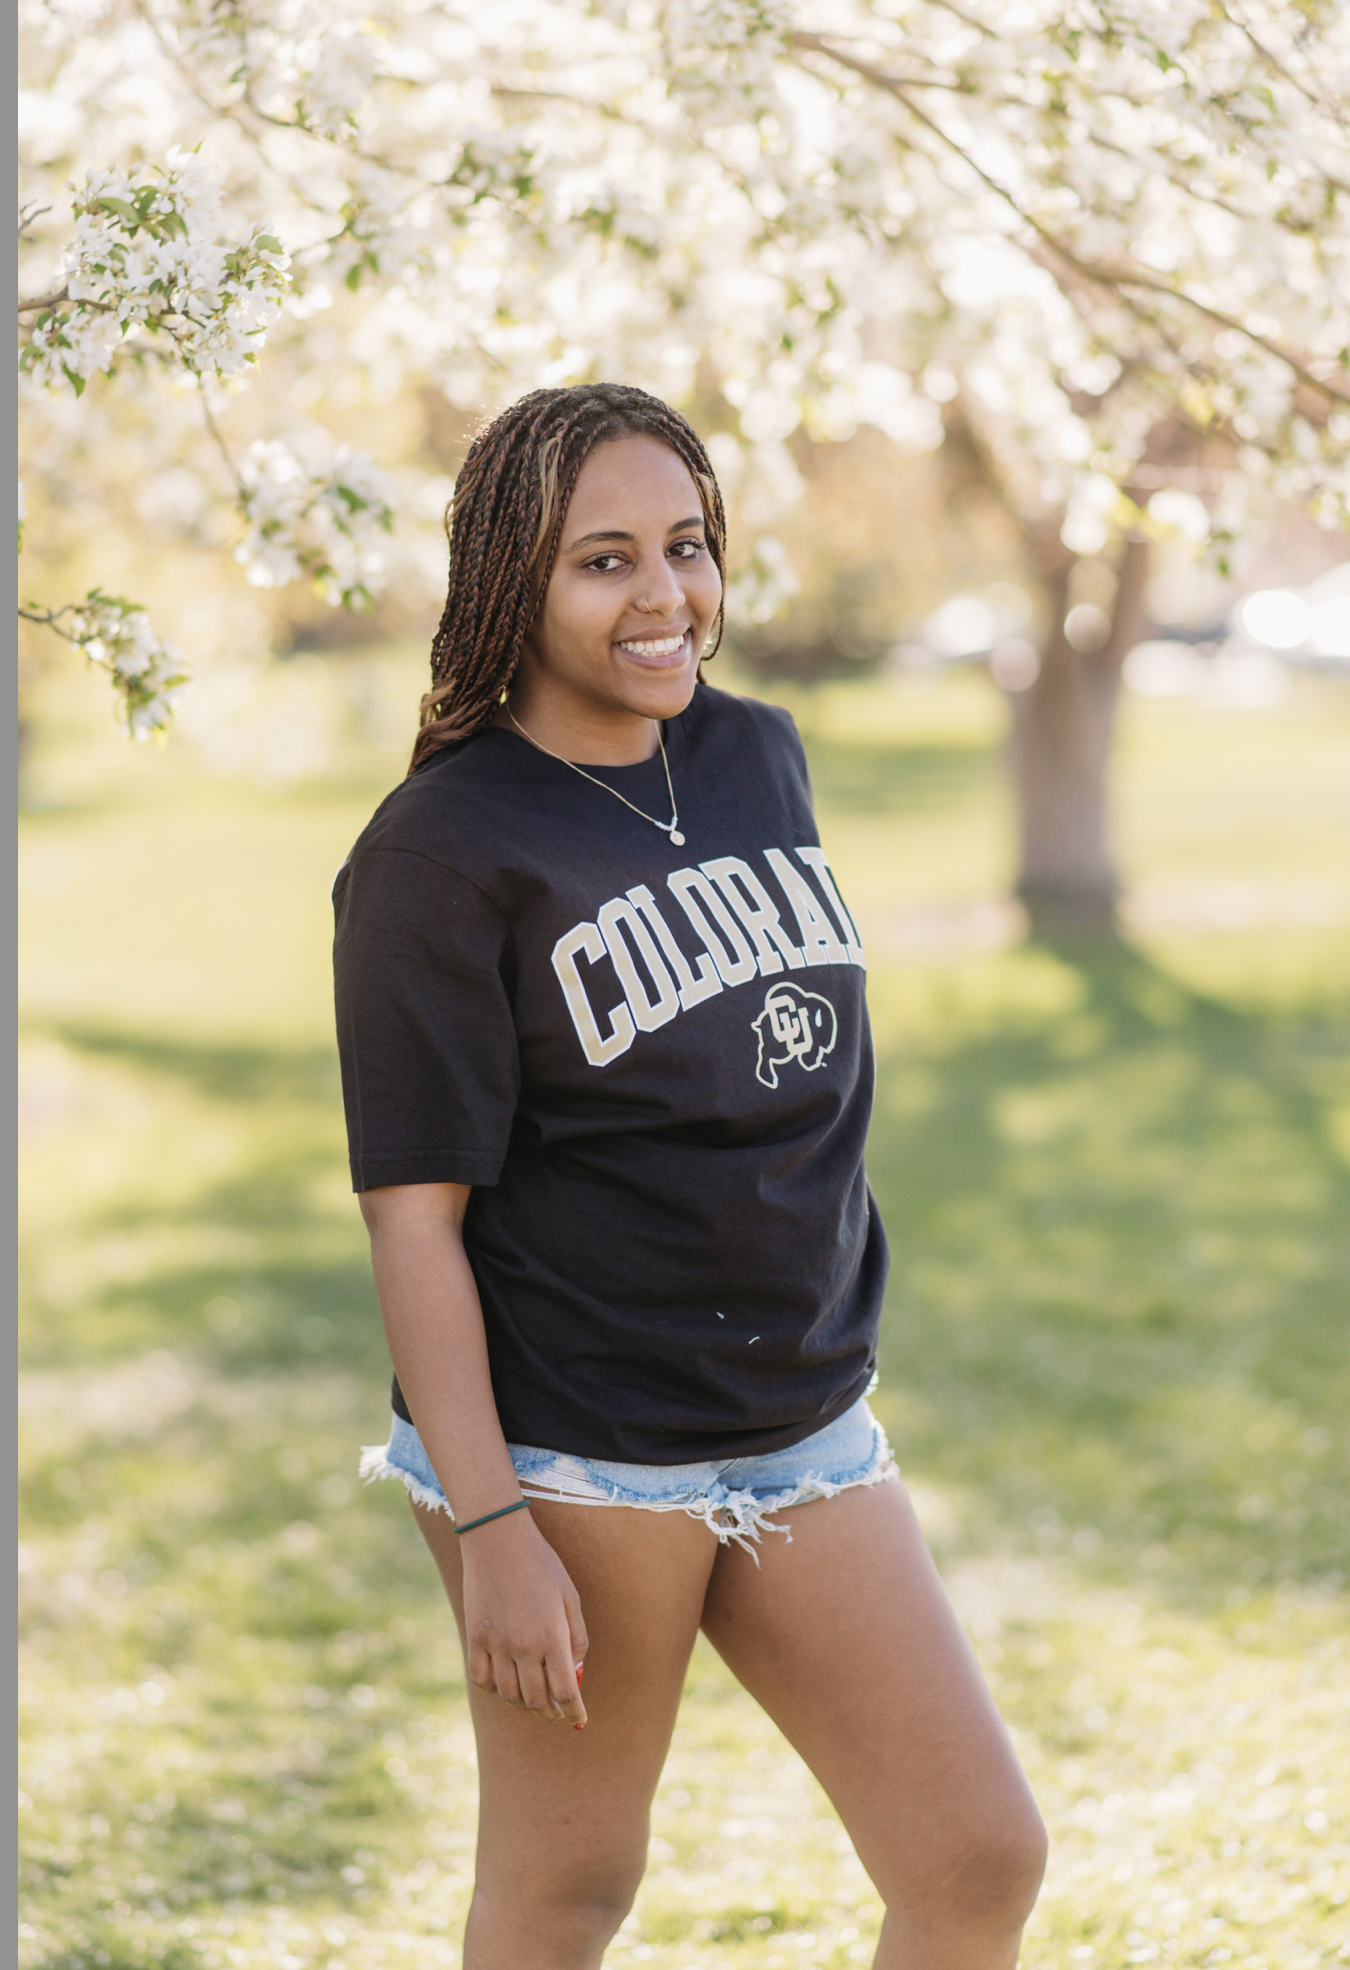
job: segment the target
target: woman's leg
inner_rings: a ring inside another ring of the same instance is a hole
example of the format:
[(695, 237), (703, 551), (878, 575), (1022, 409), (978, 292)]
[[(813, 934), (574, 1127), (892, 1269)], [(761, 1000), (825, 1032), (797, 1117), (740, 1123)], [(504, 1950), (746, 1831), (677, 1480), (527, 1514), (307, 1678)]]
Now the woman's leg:
[[(707, 1527), (682, 1513), (533, 1502), (530, 1510), (577, 1587), (589, 1637), (584, 1692), (589, 1722), (580, 1734), (559, 1721), (547, 1722), (469, 1687), (479, 1757), (480, 1809), (475, 1891), (465, 1938), (464, 1970), (593, 1970), (630, 1906), (645, 1865), (650, 1803), (663, 1765), (718, 1545)], [(460, 1554), (447, 1516), (413, 1507), (440, 1570), (463, 1638)]]
[(777, 1515), (791, 1526), (792, 1540), (765, 1539), (758, 1565), (732, 1546), (718, 1551), (702, 1626), (725, 1661), (797, 1748), (830, 1796), (887, 1908), (876, 1964), (886, 1970), (1013, 1970), (1026, 1917), (1038, 1892), (1045, 1856), (1044, 1827), (999, 1715), (936, 1573), (907, 1495), (894, 1477), (875, 1487), (856, 1487)]

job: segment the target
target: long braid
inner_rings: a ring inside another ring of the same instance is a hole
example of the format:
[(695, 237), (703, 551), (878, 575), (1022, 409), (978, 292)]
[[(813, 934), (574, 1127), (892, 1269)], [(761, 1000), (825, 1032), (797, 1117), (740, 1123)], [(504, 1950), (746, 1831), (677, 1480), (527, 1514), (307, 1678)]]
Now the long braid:
[[(567, 508), (582, 466), (595, 444), (630, 435), (652, 435), (677, 454), (694, 479), (704, 511), (709, 551), (724, 581), (726, 527), (723, 503), (706, 451), (687, 421), (665, 403), (632, 386), (605, 383), (535, 391), (517, 402), (479, 433), (464, 460), (446, 519), (450, 558), (447, 600), (430, 652), (432, 687), (420, 703), (420, 728), (408, 771), (414, 771), (436, 752), (488, 724), (515, 674), (525, 640), (551, 575)], [(706, 655), (715, 655), (723, 623), (719, 612), (715, 640)]]

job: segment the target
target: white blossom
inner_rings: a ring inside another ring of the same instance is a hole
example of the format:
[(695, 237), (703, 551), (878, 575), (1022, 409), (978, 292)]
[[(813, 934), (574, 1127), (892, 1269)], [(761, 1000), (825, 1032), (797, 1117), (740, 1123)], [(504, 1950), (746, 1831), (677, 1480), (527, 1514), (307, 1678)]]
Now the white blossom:
[(298, 0), (281, 0), (267, 7), (197, 8), (189, 1), (167, 11), (180, 50), (194, 70), (206, 74), (221, 91), (239, 90), (250, 106), (274, 123), (288, 124), (322, 138), (348, 141), (358, 129), (388, 41), (374, 33), (365, 20), (334, 18), (330, 8), (316, 19), (316, 10)]
[(41, 384), (53, 389), (67, 385), (80, 395), (93, 373), (113, 370), (120, 357), (139, 358), (153, 352), (199, 375), (231, 376), (254, 359), (278, 311), (287, 280), (288, 258), (275, 236), (256, 224), (236, 243), (223, 236), (220, 177), (197, 157), (173, 147), (162, 164), (136, 166), (124, 174), (108, 168), (90, 170), (74, 198), (75, 233), (62, 258), (56, 291), (38, 309), (21, 357), (22, 366)]
[(179, 653), (156, 634), (146, 610), (138, 604), (94, 589), (70, 613), (64, 632), (89, 660), (107, 672), (118, 695), (120, 715), (131, 738), (142, 741), (169, 725), (176, 699), (190, 674)]
[[(1203, 496), (1214, 551), (1230, 554), (1254, 499), (1295, 499), (1331, 526), (1350, 514), (1344, 293), (1349, 292), (1350, 11), (1279, 0), (1239, 10), (1194, 0), (698, 0), (333, 1), (320, 15), (298, 0), (102, 0), (95, 8), (37, 9), (26, 46), (27, 79), (49, 113), (30, 117), (24, 196), (54, 198), (57, 176), (102, 157), (153, 161), (87, 175), (65, 254), (36, 227), (24, 251), (49, 262), (23, 361), (41, 383), (74, 388), (149, 351), (196, 375), (236, 377), (273, 328), (270, 353), (294, 402), (349, 401), (427, 384), (489, 409), (536, 385), (622, 375), (680, 402), (709, 387), (727, 410), (728, 440), (773, 475), (795, 430), (836, 437), (865, 421), (918, 448), (964, 426), (1005, 502), (1025, 524), (1081, 553), (1098, 550), (1166, 490), (1160, 434), (1184, 439), (1212, 460)], [(354, 462), (304, 460), (270, 441), (242, 467), (250, 580), (316, 579), (331, 598), (368, 599), (390, 499)], [(207, 134), (213, 163), (188, 153)]]
[(307, 129), (324, 136), (339, 137), (356, 124), (378, 67), (379, 42), (366, 28), (344, 22), (333, 29), (311, 34), (292, 47), (289, 67), (294, 83), (295, 116)]
[(326, 278), (354, 290), (373, 281), (416, 280), (431, 262), (424, 228), (415, 225), (409, 212), (406, 185), (389, 173), (368, 165), (354, 172), (348, 182), (346, 198), (340, 212), (341, 230), (321, 243), (306, 256), (307, 262), (321, 268)]
[(755, 541), (750, 557), (727, 583), (726, 608), (728, 619), (734, 622), (758, 625), (764, 624), (783, 611), (799, 589), (799, 583), (786, 549), (781, 541), (770, 535), (760, 535)]
[(1192, 546), (1202, 546), (1210, 536), (1210, 515), (1203, 501), (1194, 494), (1178, 488), (1164, 488), (1149, 499), (1147, 509), (1149, 517), (1165, 532)]
[(242, 507), (249, 528), (236, 553), (253, 585), (278, 587), (307, 575), (328, 601), (351, 608), (366, 606), (385, 582), (380, 536), (392, 527), (391, 480), (364, 454), (339, 445), (328, 460), (315, 464), (279, 439), (254, 442), (242, 467)]

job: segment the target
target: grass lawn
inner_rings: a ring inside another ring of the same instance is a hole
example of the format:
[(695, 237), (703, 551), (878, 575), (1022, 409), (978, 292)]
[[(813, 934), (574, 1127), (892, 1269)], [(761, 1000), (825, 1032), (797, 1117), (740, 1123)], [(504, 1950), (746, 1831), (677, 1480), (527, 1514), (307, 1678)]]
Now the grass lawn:
[[(909, 693), (872, 683), (791, 695), (814, 762), (824, 840), (866, 936), (881, 1075), (870, 1165), (895, 1250), (878, 1407), (1051, 1825), (1054, 1859), (1025, 1953), (1029, 1970), (1150, 1964), (1302, 1970), (1350, 1959), (1347, 1583), (1350, 884), (1344, 851), (1350, 692), (1310, 681), (1274, 710), (1127, 706), (1116, 796), (1133, 896), (1130, 936), (1105, 949), (1026, 945), (999, 902), (1010, 864), (995, 698), (976, 677)], [(227, 1965), (362, 1970), (453, 1964), (472, 1871), (474, 1760), (452, 1627), (401, 1497), (355, 1482), (356, 1447), (384, 1435), (387, 1375), (359, 1221), (347, 1185), (328, 1000), (328, 879), (401, 761), (361, 736), (392, 693), (413, 703), (417, 666), (397, 651), (369, 661), (329, 769), (289, 791), (205, 775), (186, 746), (128, 751), (106, 733), (98, 683), (76, 678), (37, 738), (24, 831), (24, 1706), (22, 1963), (30, 1970), (184, 1970)], [(765, 1719), (701, 1647), (657, 1805), (648, 1881), (609, 1959), (668, 1970), (866, 1964), (880, 1912), (824, 1798)]]

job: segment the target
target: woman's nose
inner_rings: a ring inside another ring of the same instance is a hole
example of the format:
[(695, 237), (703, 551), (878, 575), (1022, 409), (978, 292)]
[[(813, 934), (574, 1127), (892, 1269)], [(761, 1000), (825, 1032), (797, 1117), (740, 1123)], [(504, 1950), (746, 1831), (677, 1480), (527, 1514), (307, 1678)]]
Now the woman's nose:
[(684, 604), (684, 592), (676, 571), (663, 556), (659, 570), (653, 569), (644, 587), (642, 596), (635, 606), (646, 612), (663, 615), (671, 615)]

